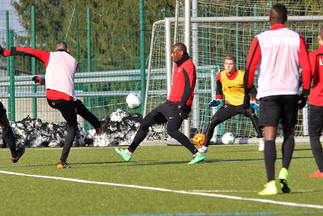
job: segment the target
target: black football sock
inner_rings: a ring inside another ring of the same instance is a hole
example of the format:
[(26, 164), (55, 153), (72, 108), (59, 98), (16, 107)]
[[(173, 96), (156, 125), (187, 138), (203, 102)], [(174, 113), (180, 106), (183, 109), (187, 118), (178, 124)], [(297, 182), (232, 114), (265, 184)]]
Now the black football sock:
[(284, 140), (282, 146), (282, 162), (282, 166), (287, 169), (288, 169), (291, 161), (293, 152), (294, 150), (295, 142), (294, 137), (284, 137)]
[(127, 149), (131, 152), (133, 153), (142, 141), (144, 140), (148, 133), (149, 129), (147, 126), (147, 128), (145, 127), (140, 127), (137, 132), (131, 144)]
[(190, 151), (193, 155), (199, 151), (195, 148), (195, 147), (185, 135), (177, 130), (176, 131), (168, 130), (169, 135), (172, 137), (185, 147)]
[(7, 127), (3, 128), (3, 138), (6, 144), (8, 145), (11, 152), (11, 154), (13, 158), (17, 158), (18, 157), (18, 153), (16, 149), (16, 145), (14, 135), (12, 130), (11, 127)]
[(312, 152), (316, 162), (321, 173), (322, 171), (323, 173), (323, 159), (322, 150), (322, 146), (320, 142), (320, 137), (318, 136), (310, 136), (310, 140)]

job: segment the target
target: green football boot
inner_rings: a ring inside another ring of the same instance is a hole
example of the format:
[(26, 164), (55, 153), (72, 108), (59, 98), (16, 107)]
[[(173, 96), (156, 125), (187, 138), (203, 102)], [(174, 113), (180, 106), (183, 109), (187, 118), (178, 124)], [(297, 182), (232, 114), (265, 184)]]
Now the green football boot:
[(258, 192), (258, 195), (274, 195), (278, 194), (277, 189), (275, 182), (275, 180), (273, 180), (269, 182), (264, 185), (266, 187), (263, 190)]
[(285, 193), (289, 193), (291, 189), (290, 184), (288, 178), (288, 170), (286, 168), (282, 168), (279, 174), (279, 180), (282, 192)]
[(126, 162), (130, 161), (131, 157), (131, 156), (126, 154), (124, 149), (120, 149), (116, 147), (115, 146), (115, 150)]
[(206, 158), (205, 155), (201, 154), (199, 154), (194, 157), (193, 158), (188, 164), (194, 164), (198, 163), (202, 161)]

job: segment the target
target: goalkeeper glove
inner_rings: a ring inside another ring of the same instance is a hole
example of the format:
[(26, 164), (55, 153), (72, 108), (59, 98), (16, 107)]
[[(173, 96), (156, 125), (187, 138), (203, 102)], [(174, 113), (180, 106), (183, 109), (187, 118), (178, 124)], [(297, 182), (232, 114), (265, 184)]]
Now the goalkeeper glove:
[(213, 100), (208, 103), (208, 107), (214, 107), (218, 106), (221, 102), (221, 100), (219, 99), (215, 99), (217, 100)]
[(32, 82), (33, 80), (35, 84), (40, 83), (38, 84), (44, 85), (45, 84), (45, 80), (38, 76), (34, 76), (32, 79)]
[(4, 56), (4, 50), (0, 45), (0, 56)]
[(257, 111), (259, 110), (259, 105), (255, 102), (257, 101), (252, 101), (250, 104), (253, 109)]
[(303, 109), (305, 106), (307, 102), (307, 98), (309, 94), (309, 90), (304, 89), (302, 94), (300, 95), (299, 96), (298, 108), (301, 109)]

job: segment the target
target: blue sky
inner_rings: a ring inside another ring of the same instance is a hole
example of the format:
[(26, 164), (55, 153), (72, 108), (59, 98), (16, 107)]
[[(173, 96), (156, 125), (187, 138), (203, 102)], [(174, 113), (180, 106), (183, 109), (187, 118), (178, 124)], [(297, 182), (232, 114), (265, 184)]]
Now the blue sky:
[(11, 0), (0, 0), (0, 19), (1, 17), (0, 26), (0, 30), (1, 32), (6, 30), (6, 26), (5, 21), (6, 23), (5, 15), (5, 11), (9, 11), (9, 24), (10, 28), (16, 31), (24, 31), (23, 27), (21, 25), (18, 20), (18, 18), (13, 7), (10, 5)]

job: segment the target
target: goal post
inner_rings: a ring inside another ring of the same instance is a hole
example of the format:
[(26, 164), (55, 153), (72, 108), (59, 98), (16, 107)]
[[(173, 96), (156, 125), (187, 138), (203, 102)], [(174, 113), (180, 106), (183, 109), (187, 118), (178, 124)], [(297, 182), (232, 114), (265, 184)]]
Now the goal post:
[[(215, 110), (210, 108), (206, 107), (207, 102), (211, 100), (214, 93), (215, 79), (212, 75), (212, 70), (217, 73), (223, 70), (223, 66), (224, 59), (227, 54), (237, 55), (237, 69), (244, 71), (248, 53), (251, 43), (255, 35), (269, 29), (268, 16), (245, 16), (241, 17), (228, 16), (224, 17), (190, 17), (191, 26), (196, 25), (195, 31), (190, 37), (195, 37), (196, 42), (190, 46), (191, 50), (190, 54), (196, 55), (194, 62), (197, 66), (197, 82), (194, 100), (197, 108), (192, 108), (190, 127), (195, 129), (198, 132), (205, 133), (207, 125)], [(171, 83), (172, 73), (171, 47), (173, 43), (172, 38), (172, 31), (174, 31), (176, 22), (177, 42), (181, 42), (185, 41), (184, 28), (185, 30), (185, 18), (181, 17), (168, 17), (163, 20), (158, 21), (154, 23), (151, 41), (151, 45), (147, 75), (146, 100), (144, 106), (145, 114), (163, 102), (167, 99), (167, 93), (166, 88), (169, 91)], [(319, 48), (316, 40), (319, 29), (322, 24), (323, 16), (316, 15), (314, 16), (289, 16), (286, 26), (304, 36), (309, 47), (309, 51)], [(220, 136), (226, 132), (231, 132), (235, 134), (236, 138), (251, 138), (256, 136), (256, 132), (253, 128), (251, 121), (243, 116), (238, 115), (221, 124), (216, 128), (215, 135)], [(306, 137), (307, 123), (306, 107), (304, 111), (299, 111), (299, 116), (298, 123), (295, 128), (296, 136)], [(282, 130), (278, 127), (278, 136), (282, 136)], [(161, 140), (166, 140), (170, 137), (161, 137)], [(162, 80), (157, 80), (158, 76), (163, 77)]]

